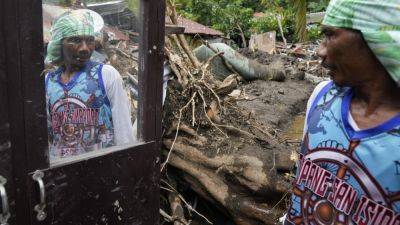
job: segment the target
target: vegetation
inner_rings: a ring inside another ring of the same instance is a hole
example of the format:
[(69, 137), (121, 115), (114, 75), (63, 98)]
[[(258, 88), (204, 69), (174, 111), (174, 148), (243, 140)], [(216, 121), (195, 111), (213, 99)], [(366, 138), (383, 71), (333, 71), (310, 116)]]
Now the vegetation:
[(315, 1), (316, 0), (312, 1), (308, 1), (307, 4), (307, 11), (312, 12), (318, 12), (325, 11), (328, 4), (329, 4), (329, 0), (319, 0)]
[[(313, 39), (320, 33), (315, 30), (316, 26), (306, 28), (306, 12), (316, 12), (325, 10), (330, 0), (313, 0), (309, 1), (303, 0), (174, 0), (179, 13), (185, 17), (219, 30), (223, 32), (230, 38), (243, 44), (243, 39), (249, 39), (252, 33), (260, 33), (275, 30), (280, 38), (278, 22), (277, 18), (280, 17), (284, 34), (289, 41), (304, 41), (308, 39), (307, 31), (310, 32), (310, 38)], [(255, 12), (260, 12), (265, 13), (263, 17), (256, 18), (252, 17)]]
[(281, 36), (281, 34), (279, 31), (279, 27), (278, 18), (280, 18), (283, 31), (286, 38), (290, 40), (295, 40), (294, 33), (295, 29), (294, 22), (295, 16), (294, 18), (295, 13), (292, 7), (289, 7), (289, 1), (267, 0), (262, 0), (260, 4), (263, 4), (265, 9), (263, 10), (264, 16), (257, 18), (253, 18), (252, 23), (250, 28), (252, 33), (262, 33), (270, 31), (276, 31), (279, 39)]

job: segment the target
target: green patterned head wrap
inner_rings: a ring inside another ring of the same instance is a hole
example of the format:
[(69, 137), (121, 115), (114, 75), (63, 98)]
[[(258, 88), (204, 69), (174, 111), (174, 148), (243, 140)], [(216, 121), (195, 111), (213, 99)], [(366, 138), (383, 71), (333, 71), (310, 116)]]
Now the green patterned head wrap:
[(47, 53), (45, 61), (47, 63), (56, 65), (62, 63), (62, 40), (68, 37), (85, 35), (86, 36), (94, 36), (94, 23), (93, 18), (89, 10), (75, 10), (67, 12), (58, 17), (55, 21), (51, 29), (51, 35), (52, 39), (49, 43), (47, 49)]
[(366, 42), (379, 61), (381, 62), (395, 82), (400, 86), (400, 0), (331, 0), (322, 24), (324, 25), (342, 28), (348, 28), (361, 31)]

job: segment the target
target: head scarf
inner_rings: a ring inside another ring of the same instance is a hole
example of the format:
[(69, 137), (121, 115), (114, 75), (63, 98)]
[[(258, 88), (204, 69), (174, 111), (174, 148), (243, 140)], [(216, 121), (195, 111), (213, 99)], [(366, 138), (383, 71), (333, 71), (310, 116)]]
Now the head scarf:
[(50, 32), (51, 32), (52, 39), (49, 43), (47, 49), (47, 53), (45, 61), (46, 63), (55, 64), (60, 64), (62, 61), (62, 40), (68, 37), (85, 35), (86, 36), (94, 36), (94, 21), (92, 15), (89, 10), (75, 10), (67, 12), (63, 14), (55, 20)]
[(348, 28), (361, 31), (366, 42), (379, 61), (381, 62), (395, 82), (400, 86), (400, 0), (331, 0), (322, 24), (325, 25), (343, 28)]

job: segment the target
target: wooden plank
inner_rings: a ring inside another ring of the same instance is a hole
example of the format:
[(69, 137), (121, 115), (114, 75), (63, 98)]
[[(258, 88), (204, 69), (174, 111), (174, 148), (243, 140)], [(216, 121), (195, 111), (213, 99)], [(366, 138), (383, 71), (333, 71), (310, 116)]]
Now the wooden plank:
[(160, 141), (161, 137), (162, 87), (162, 78), (164, 57), (165, 23), (165, 1), (161, 0), (142, 0), (141, 3), (142, 21), (140, 32), (140, 45), (139, 55), (140, 59), (139, 66), (139, 93), (138, 126), (140, 138), (145, 141), (149, 141), (156, 140)]
[(18, 17), (20, 38), (20, 52), (21, 68), (20, 70), (22, 79), (21, 86), (23, 92), (25, 127), (26, 153), (29, 159), (28, 170), (31, 171), (48, 167), (48, 160), (47, 117), (45, 109), (45, 77), (42, 73), (44, 68), (44, 52), (42, 28), (42, 0), (20, 0)]
[(43, 77), (39, 77), (43, 67), (42, 15), (41, 10), (42, 2), (39, 0), (5, 0), (1, 9), (4, 16), (4, 26), (1, 27), (8, 32), (5, 37), (6, 47), (6, 62), (7, 91), (9, 106), (8, 111), (10, 126), (11, 147), (12, 153), (12, 163), (14, 166), (13, 174), (16, 194), (15, 196), (16, 206), (15, 210), (18, 224), (30, 224), (30, 210), (28, 202), (26, 181), (25, 178), (28, 173), (36, 168), (45, 168), (47, 165), (46, 155), (47, 149), (47, 133), (44, 98), (44, 86)]
[[(13, 177), (12, 154), (10, 132), (10, 126), (8, 112), (8, 93), (6, 67), (6, 60), (5, 41), (4, 37), (5, 33), (3, 32), (4, 24), (4, 14), (0, 12), (0, 105), (1, 103), (0, 112), (0, 176), (1, 176), (8, 180), (5, 186), (8, 199), (8, 203), (10, 208), (11, 217), (8, 222), (12, 225), (15, 224), (16, 217), (15, 210), (15, 196), (14, 189), (15, 191)], [(3, 0), (0, 4), (0, 9), (4, 9), (4, 3)]]
[(17, 224), (30, 224), (29, 213), (29, 208), (26, 203), (28, 202), (26, 194), (26, 185), (23, 178), (26, 176), (27, 170), (27, 158), (25, 152), (25, 130), (23, 118), (23, 98), (21, 84), (22, 80), (20, 70), (20, 59), (19, 54), (20, 50), (19, 39), (19, 25), (17, 15), (17, 3), (12, 0), (4, 0), (1, 9), (1, 13), (4, 17), (3, 25), (1, 28), (8, 33), (4, 33), (5, 51), (6, 76), (8, 111), (9, 127), (12, 157), (12, 165), (18, 165), (18, 168), (13, 169), (13, 175), (15, 194), (15, 198), (14, 198), (16, 206), (15, 211)]

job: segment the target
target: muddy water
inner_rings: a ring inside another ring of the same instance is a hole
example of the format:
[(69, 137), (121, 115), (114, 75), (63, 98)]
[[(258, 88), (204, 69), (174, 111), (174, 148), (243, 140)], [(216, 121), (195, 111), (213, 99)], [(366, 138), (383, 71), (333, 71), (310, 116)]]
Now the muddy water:
[(283, 136), (286, 140), (295, 141), (301, 141), (303, 134), (303, 130), (305, 118), (305, 115), (299, 115), (295, 117), (294, 117), (292, 122), (287, 130), (283, 132)]

